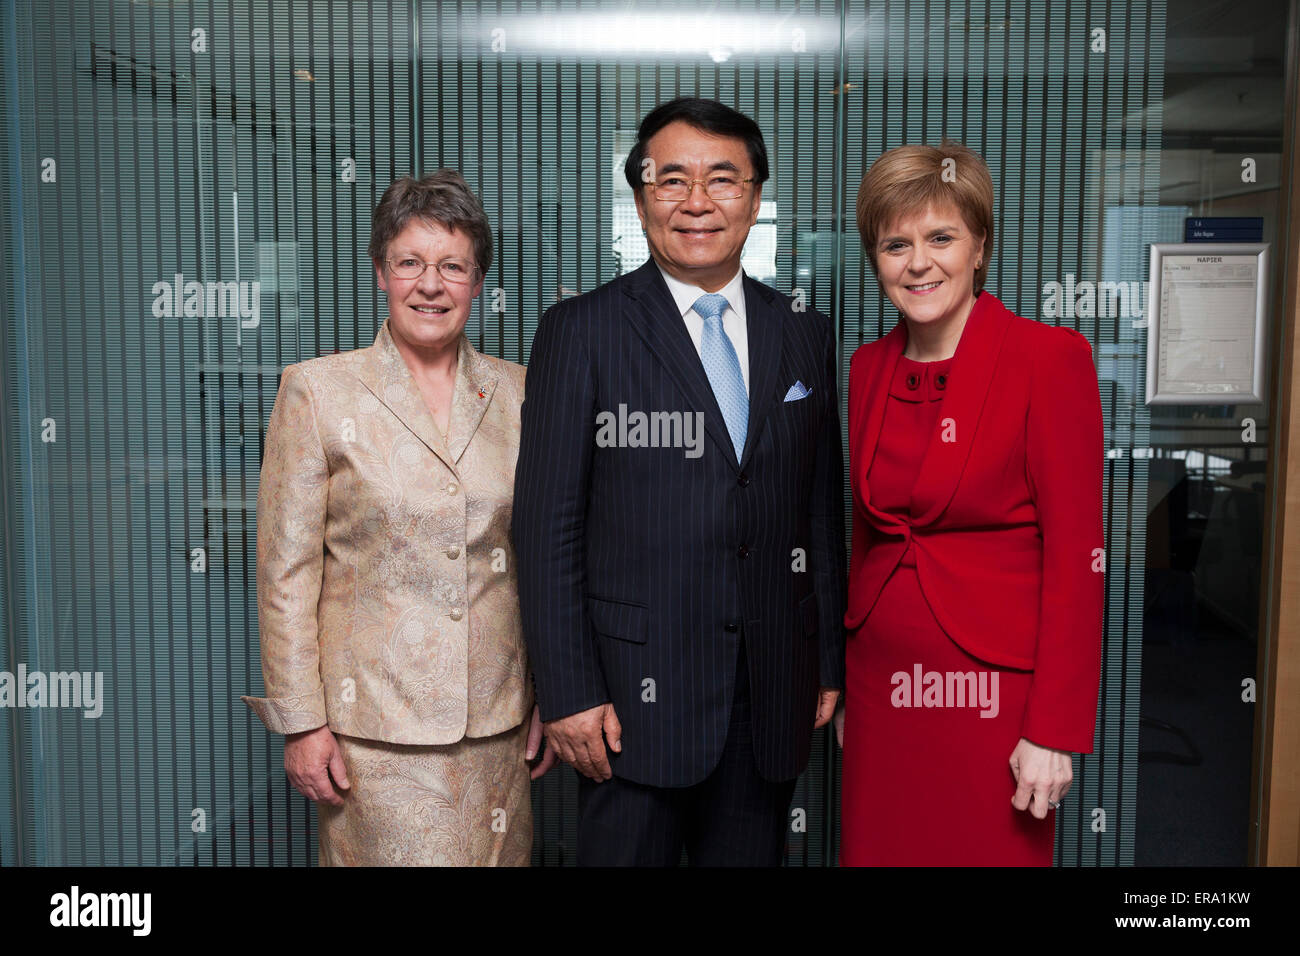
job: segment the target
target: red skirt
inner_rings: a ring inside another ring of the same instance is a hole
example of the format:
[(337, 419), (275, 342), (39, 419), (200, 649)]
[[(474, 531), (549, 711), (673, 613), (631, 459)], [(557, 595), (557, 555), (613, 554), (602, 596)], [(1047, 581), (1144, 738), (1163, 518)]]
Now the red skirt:
[(1008, 761), (1021, 736), (1021, 724), (1032, 673), (995, 667), (968, 654), (942, 632), (919, 587), (912, 548), (890, 577), (865, 624), (849, 638), (846, 655), (846, 703), (842, 781), (840, 865), (972, 865), (1051, 866), (1056, 813), (1041, 821), (1011, 805), (1016, 786)]

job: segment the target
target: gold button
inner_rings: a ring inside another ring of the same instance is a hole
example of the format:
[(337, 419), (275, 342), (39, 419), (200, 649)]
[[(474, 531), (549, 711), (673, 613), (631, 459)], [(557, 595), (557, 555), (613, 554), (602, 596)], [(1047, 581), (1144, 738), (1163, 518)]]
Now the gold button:
[(448, 484), (447, 489), (447, 493), (451, 495), (455, 495), (458, 491), (457, 483), (453, 482)]
[(451, 559), (457, 559), (460, 553), (458, 548), (452, 548), (447, 551), (447, 557)]
[(456, 608), (451, 611), (450, 616), (453, 621), (460, 621), (463, 615), (463, 610)]

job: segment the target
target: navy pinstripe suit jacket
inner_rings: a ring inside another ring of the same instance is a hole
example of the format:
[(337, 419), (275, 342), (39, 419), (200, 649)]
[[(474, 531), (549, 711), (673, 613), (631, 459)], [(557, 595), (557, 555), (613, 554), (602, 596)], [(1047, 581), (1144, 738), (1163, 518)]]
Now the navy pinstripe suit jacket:
[[(658, 268), (652, 260), (635, 271), (546, 310), (536, 334), (526, 378), (512, 524), (524, 632), (544, 721), (612, 701), (622, 727), (622, 753), (609, 755), (616, 776), (652, 786), (686, 786), (702, 780), (715, 768), (727, 735), (740, 638), (745, 642), (752, 698), (754, 747), (760, 772), (769, 780), (789, 780), (804, 770), (810, 752), (818, 686), (843, 688), (845, 586), (842, 456), (833, 325), (820, 311), (795, 311), (789, 298), (746, 276), (743, 280), (750, 362), (750, 412), (744, 452), (739, 462), (696, 349)], [(703, 412), (702, 454), (679, 447), (628, 447), (639, 440), (631, 429), (624, 447), (598, 439), (598, 415), (624, 413)], [(784, 401), (796, 380), (812, 391), (803, 399)]]

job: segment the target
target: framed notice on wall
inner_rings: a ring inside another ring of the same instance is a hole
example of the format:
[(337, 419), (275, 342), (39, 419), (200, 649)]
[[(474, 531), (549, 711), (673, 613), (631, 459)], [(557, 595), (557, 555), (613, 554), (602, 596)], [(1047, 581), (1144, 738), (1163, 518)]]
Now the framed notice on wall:
[(1150, 255), (1150, 278), (1147, 311), (1148, 333), (1146, 404), (1260, 404), (1264, 402), (1264, 357), (1267, 257), (1268, 243), (1231, 244), (1194, 243), (1190, 244), (1152, 244)]

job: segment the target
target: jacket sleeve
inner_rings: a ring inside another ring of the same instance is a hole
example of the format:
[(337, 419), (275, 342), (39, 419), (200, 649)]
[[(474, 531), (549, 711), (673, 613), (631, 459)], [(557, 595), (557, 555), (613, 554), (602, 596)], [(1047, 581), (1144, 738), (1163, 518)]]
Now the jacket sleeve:
[(257, 588), (262, 666), (266, 697), (242, 697), (271, 732), (287, 734), (315, 729), (327, 724), (324, 691), (320, 676), (317, 614), (324, 560), (324, 535), (328, 494), (328, 468), (319, 432), (315, 405), (307, 376), (297, 366), (285, 368), (266, 434), (257, 505)]
[(1097, 375), (1087, 339), (1071, 329), (1054, 330), (1034, 356), (1027, 426), (1027, 472), (1043, 542), (1042, 583), (1033, 676), (1022, 724), (1022, 736), (1040, 746), (1083, 753), (1092, 753), (1099, 685), (1104, 597), (1104, 554), (1102, 494), (1104, 459), (1103, 423)]
[(532, 346), (521, 413), (520, 450), (516, 468), (511, 532), (517, 554), (519, 597), (524, 635), (533, 671), (541, 720), (549, 721), (586, 710), (610, 700), (599, 662), (596, 638), (586, 612), (586, 547), (585, 524), (594, 434), (596, 390), (593, 369), (572, 312), (561, 305), (548, 309), (542, 317)]
[(840, 423), (836, 347), (829, 317), (816, 313), (824, 326), (823, 363), (829, 388), (826, 396), (827, 412), (818, 444), (813, 480), (811, 526), (814, 551), (812, 566), (815, 573), (814, 584), (819, 614), (820, 667), (820, 687), (844, 690), (845, 683), (845, 631), (846, 573), (843, 492), (843, 456)]

